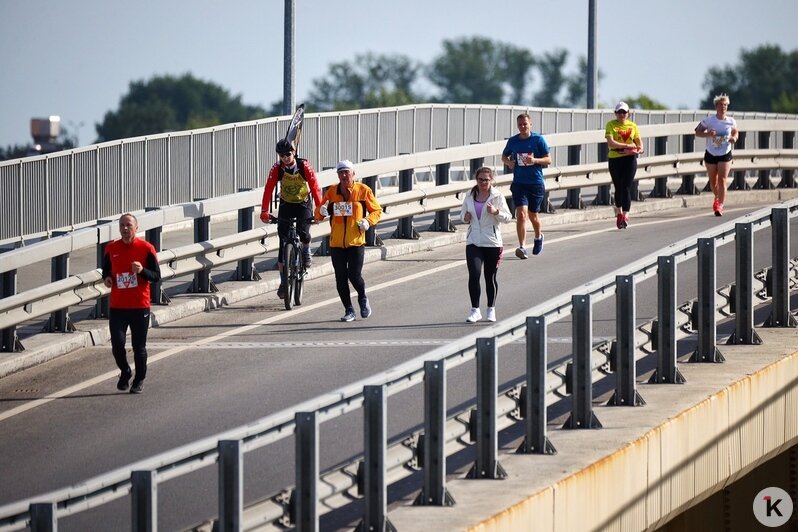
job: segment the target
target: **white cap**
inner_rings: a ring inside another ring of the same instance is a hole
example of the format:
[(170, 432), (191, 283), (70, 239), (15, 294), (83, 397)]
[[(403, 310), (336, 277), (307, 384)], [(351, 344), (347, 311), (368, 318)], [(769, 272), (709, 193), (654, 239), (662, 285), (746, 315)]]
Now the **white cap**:
[(628, 113), (630, 109), (627, 103), (623, 101), (619, 101), (615, 107), (615, 112), (617, 112), (621, 110), (625, 110)]
[(353, 164), (351, 161), (347, 160), (342, 160), (337, 163), (336, 167), (336, 171), (339, 172), (343, 170), (352, 170), (354, 169)]

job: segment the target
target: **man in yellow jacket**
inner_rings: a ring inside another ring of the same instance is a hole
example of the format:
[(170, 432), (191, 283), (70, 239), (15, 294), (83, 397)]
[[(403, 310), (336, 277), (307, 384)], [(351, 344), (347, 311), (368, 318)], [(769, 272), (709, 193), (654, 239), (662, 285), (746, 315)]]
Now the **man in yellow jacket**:
[(329, 215), (331, 227), (330, 242), (332, 264), (334, 268), (337, 291), (346, 311), (341, 321), (350, 322), (355, 320), (355, 314), (350, 295), (349, 282), (357, 291), (361, 317), (368, 318), (372, 313), (362, 276), (362, 269), (364, 261), (365, 233), (370, 227), (376, 226), (382, 216), (382, 209), (370, 188), (363, 184), (354, 182), (355, 171), (351, 161), (343, 160), (337, 163), (336, 168), (339, 184), (331, 186), (327, 189), (315, 210), (315, 219), (319, 222)]

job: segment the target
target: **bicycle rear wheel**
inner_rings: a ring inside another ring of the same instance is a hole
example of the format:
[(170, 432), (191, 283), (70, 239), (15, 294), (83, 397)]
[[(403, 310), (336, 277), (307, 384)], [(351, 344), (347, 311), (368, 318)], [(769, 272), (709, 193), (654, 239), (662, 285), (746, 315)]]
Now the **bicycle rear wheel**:
[(284, 254), (286, 282), (286, 290), (284, 302), (286, 310), (292, 310), (294, 304), (295, 290), (296, 282), (298, 278), (298, 251), (294, 243), (289, 242), (285, 244)]

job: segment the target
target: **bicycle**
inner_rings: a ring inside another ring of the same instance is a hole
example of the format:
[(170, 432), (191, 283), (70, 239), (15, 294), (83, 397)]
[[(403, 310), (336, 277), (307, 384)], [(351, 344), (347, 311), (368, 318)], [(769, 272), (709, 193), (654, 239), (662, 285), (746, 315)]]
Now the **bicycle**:
[[(288, 235), (283, 244), (283, 254), (282, 252), (285, 280), (285, 295), (284, 302), (286, 310), (291, 310), (296, 305), (302, 305), (304, 290), (304, 282), (307, 272), (303, 258), (303, 246), (300, 240), (296, 227), (297, 218), (287, 218), (283, 220), (290, 224), (289, 227)], [(277, 223), (279, 219), (270, 214), (270, 223)]]

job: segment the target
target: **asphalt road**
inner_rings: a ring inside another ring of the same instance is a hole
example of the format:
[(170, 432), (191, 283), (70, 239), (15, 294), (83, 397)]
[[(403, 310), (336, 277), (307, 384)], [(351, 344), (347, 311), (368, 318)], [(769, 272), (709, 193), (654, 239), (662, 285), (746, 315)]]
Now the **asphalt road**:
[[(151, 329), (149, 340), (150, 365), (143, 395), (116, 392), (116, 372), (108, 345), (84, 349), (0, 380), (0, 505), (76, 483), (124, 465), (246, 423), (382, 371), (489, 324), (464, 323), (470, 307), (463, 245), (453, 245), (366, 265), (364, 272), (374, 313), (369, 319), (344, 324), (338, 320), (343, 313), (331, 276), (307, 282), (304, 304), (287, 313), (274, 293)], [(633, 215), (629, 230), (618, 231), (613, 220), (547, 227), (543, 254), (523, 261), (514, 257), (514, 238), (505, 232), (505, 255), (499, 271), (498, 319), (505, 318), (621, 267), (667, 245), (763, 206), (728, 208), (724, 219), (715, 218), (707, 208), (674, 210)], [(159, 519), (162, 529), (172, 530), (194, 524), (216, 514), (215, 468), (209, 468), (159, 487)], [(293, 442), (288, 440), (246, 456), (245, 499), (251, 502), (293, 483)], [(349, 415), (321, 425), (321, 469), (358, 454), (361, 445), (360, 416)], [(129, 502), (119, 501), (58, 523), (61, 530), (126, 530), (129, 526)], [(402, 434), (422, 421), (418, 390), (389, 399), (389, 433)], [(465, 400), (474, 382), (473, 370), (465, 367), (448, 375), (450, 408)], [(523, 368), (523, 344), (514, 344), (501, 350), (500, 382), (516, 377)], [(605, 301), (594, 308), (594, 340), (614, 336), (613, 305)], [(553, 357), (569, 354), (570, 322), (553, 324), (548, 333)], [(639, 287), (637, 317), (642, 322), (656, 314), (656, 288), (652, 282)], [(695, 262), (679, 269), (679, 302), (695, 295)], [(734, 255), (733, 246), (718, 249), (718, 285), (733, 281), (733, 271), (724, 265), (724, 257)], [(755, 268), (770, 255), (770, 232), (762, 231), (755, 241)], [(41, 399), (67, 389), (71, 392), (51, 401)], [(798, 255), (794, 237), (790, 256)]]

